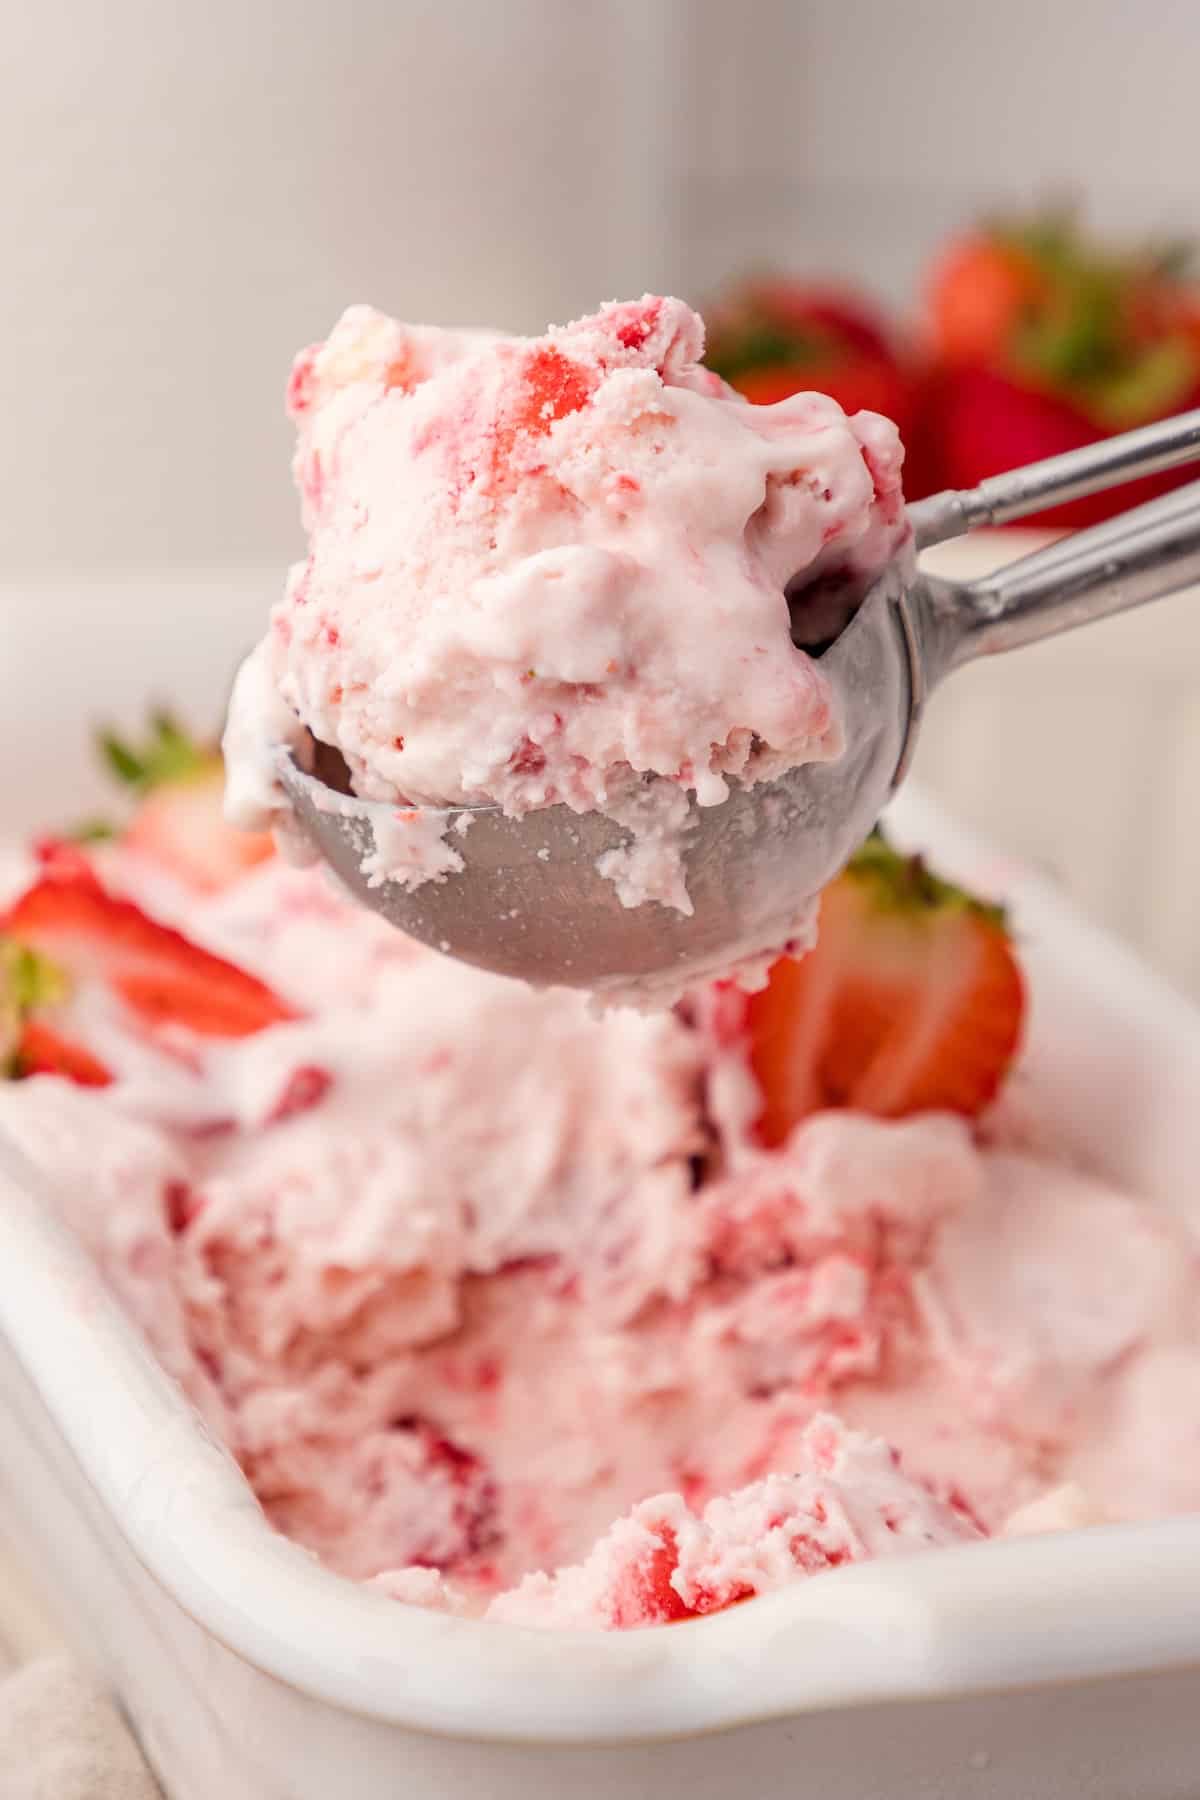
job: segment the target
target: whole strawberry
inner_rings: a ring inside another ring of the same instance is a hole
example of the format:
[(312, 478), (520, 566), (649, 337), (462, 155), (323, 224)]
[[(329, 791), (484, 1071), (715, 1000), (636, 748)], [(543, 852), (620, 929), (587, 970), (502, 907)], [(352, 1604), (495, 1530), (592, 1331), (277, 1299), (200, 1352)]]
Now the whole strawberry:
[(816, 391), (832, 396), (849, 415), (865, 408), (895, 420), (905, 438), (912, 419), (913, 381), (885, 323), (867, 301), (846, 292), (777, 278), (749, 281), (733, 289), (708, 310), (706, 364), (755, 404), (772, 404), (797, 392)]
[[(1111, 250), (1088, 238), (1070, 213), (984, 225), (950, 246), (936, 262), (926, 290), (931, 371), (921, 402), (921, 462), (933, 486), (964, 488), (1009, 468), (1078, 447), (1200, 404), (1200, 291), (1186, 279), (1186, 260), (1177, 250)], [(1095, 522), (1190, 478), (1190, 470), (1156, 476), (1114, 492), (1079, 500), (1041, 515), (1039, 524), (1072, 526)]]

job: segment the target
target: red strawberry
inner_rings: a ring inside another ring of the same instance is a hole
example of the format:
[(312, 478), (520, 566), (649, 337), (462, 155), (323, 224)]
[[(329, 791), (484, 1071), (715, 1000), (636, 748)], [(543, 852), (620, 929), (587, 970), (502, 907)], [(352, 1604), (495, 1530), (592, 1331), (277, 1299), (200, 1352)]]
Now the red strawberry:
[(493, 447), (493, 476), (503, 484), (518, 443), (528, 449), (534, 441), (546, 435), (557, 420), (586, 406), (594, 384), (588, 372), (554, 346), (541, 346), (530, 352), (521, 367), (519, 381), (505, 401), (495, 427)]
[(896, 421), (904, 434), (912, 417), (913, 383), (882, 322), (866, 302), (835, 290), (807, 287), (784, 279), (746, 283), (714, 308), (709, 319), (707, 364), (755, 404), (772, 404), (800, 391), (821, 391), (836, 399), (848, 414), (865, 409), (880, 412)]
[[(929, 390), (929, 430), (937, 435), (929, 450), (929, 460), (937, 466), (931, 485), (966, 489), (996, 473), (1098, 441), (1106, 434), (1065, 398), (1014, 381), (1010, 376), (983, 368), (963, 368), (945, 372)], [(1112, 492), (1094, 495), (1043, 511), (1034, 520), (1021, 520), (1051, 529), (1077, 528), (1104, 520), (1116, 512), (1166, 492), (1196, 472), (1191, 468), (1147, 477)], [(1200, 403), (1200, 389), (1185, 396), (1184, 406)]]
[(593, 381), (588, 372), (553, 346), (542, 346), (529, 353), (522, 369), (522, 386), (519, 400), (512, 422), (514, 429), (527, 431), (532, 437), (545, 435), (556, 420), (585, 407), (591, 394)]
[(168, 714), (158, 713), (153, 719), (147, 745), (137, 749), (109, 732), (101, 737), (101, 748), (113, 772), (140, 797), (138, 807), (122, 838), (126, 845), (152, 857), (193, 888), (214, 892), (231, 884), (274, 853), (269, 834), (243, 832), (226, 823), (222, 810), (224, 783), (223, 764), (219, 749), (198, 746)]
[(798, 1121), (821, 1108), (849, 1106), (886, 1118), (939, 1109), (974, 1116), (995, 1096), (1018, 1046), (1023, 1014), (1023, 984), (1000, 913), (932, 876), (918, 859), (902, 858), (877, 833), (823, 896), (818, 946), (802, 960), (780, 959), (763, 991), (750, 997), (748, 1008), (750, 1060), (764, 1097), (758, 1135), (768, 1146), (780, 1143)]
[(890, 332), (879, 313), (867, 300), (840, 287), (821, 286), (780, 278), (765, 278), (746, 283), (731, 303), (753, 310), (761, 317), (772, 319), (779, 329), (793, 333), (798, 340), (817, 330), (871, 357), (889, 358), (895, 354)]
[(69, 994), (69, 983), (62, 969), (30, 947), (8, 938), (0, 938), (0, 1075), (17, 1078), (42, 1073), (58, 1074), (86, 1086), (104, 1086), (112, 1079), (108, 1070), (88, 1049), (46, 1022), (45, 1013), (55, 1014)]
[(24, 1023), (15, 1053), (16, 1071), (20, 1077), (38, 1074), (57, 1074), (82, 1086), (101, 1087), (111, 1084), (112, 1074), (86, 1047), (68, 1038), (40, 1021), (31, 1019)]
[(215, 891), (230, 885), (274, 853), (270, 834), (244, 832), (228, 824), (223, 815), (224, 773), (219, 767), (208, 774), (171, 787), (158, 788), (146, 796), (124, 836), (125, 845), (150, 855), (189, 885), (201, 891)]
[(1020, 246), (984, 235), (973, 235), (952, 246), (936, 266), (928, 288), (928, 308), (938, 355), (943, 362), (955, 365), (977, 365), (1002, 353), (1021, 320), (1032, 312), (1045, 292), (1045, 280), (1036, 263)]
[(64, 838), (52, 835), (47, 835), (34, 840), (31, 846), (32, 853), (39, 866), (45, 870), (53, 870), (59, 875), (92, 874), (92, 865), (89, 855), (77, 837)]
[(672, 1585), (671, 1579), (678, 1565), (678, 1542), (674, 1532), (664, 1525), (657, 1530), (657, 1542), (625, 1571), (623, 1583), (615, 1585), (611, 1603), (614, 1626), (627, 1629), (652, 1624), (671, 1623), (690, 1616), (692, 1611)]
[(179, 1025), (203, 1036), (241, 1037), (296, 1016), (261, 980), (191, 942), (179, 932), (150, 918), (130, 900), (108, 893), (91, 871), (51, 866), (9, 909), (0, 926), (22, 945), (51, 956), (70, 976), (105, 980), (148, 1025)]
[(424, 1552), (418, 1549), (410, 1553), (411, 1562), (446, 1568), (490, 1550), (501, 1538), (496, 1481), (481, 1456), (455, 1441), (427, 1419), (412, 1415), (394, 1420), (394, 1429), (413, 1433), (421, 1447), (425, 1472), (440, 1475), (454, 1495), (452, 1518), (459, 1548), (448, 1558), (444, 1546)]
[(797, 392), (809, 389), (829, 394), (849, 416), (861, 410), (877, 412), (899, 423), (907, 418), (911, 408), (911, 389), (902, 372), (892, 364), (881, 359), (856, 358), (843, 361), (832, 360), (821, 367), (813, 367), (801, 377), (795, 368), (786, 366), (748, 371), (733, 383), (745, 398), (756, 404), (771, 405)]
[(329, 1071), (314, 1065), (302, 1065), (294, 1070), (286, 1080), (279, 1095), (268, 1112), (264, 1122), (268, 1124), (279, 1123), (311, 1109), (320, 1103), (333, 1084), (333, 1076)]
[[(919, 446), (924, 485), (911, 493), (937, 486), (967, 487), (1014, 466), (1087, 444), (1197, 404), (1200, 399), (1200, 307), (1195, 290), (1183, 281), (1173, 259), (1149, 252), (1113, 253), (1090, 242), (1070, 218), (1050, 217), (992, 226), (950, 246), (935, 266), (927, 294), (933, 371), (922, 400)], [(1040, 515), (1038, 523), (1063, 527), (1091, 523), (1192, 477), (1186, 468)]]

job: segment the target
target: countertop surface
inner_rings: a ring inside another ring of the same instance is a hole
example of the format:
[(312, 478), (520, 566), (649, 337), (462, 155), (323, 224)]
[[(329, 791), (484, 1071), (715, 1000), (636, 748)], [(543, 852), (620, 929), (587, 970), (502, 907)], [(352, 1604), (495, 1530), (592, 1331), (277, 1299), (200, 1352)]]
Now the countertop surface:
[(63, 1648), (59, 1634), (47, 1615), (22, 1566), (5, 1542), (0, 1538), (0, 1679), (28, 1660)]

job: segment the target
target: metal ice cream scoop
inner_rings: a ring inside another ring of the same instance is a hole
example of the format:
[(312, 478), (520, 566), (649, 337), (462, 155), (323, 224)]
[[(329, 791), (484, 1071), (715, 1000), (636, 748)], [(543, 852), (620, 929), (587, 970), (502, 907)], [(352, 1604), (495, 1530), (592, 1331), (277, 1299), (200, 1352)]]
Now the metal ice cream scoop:
[[(627, 841), (627, 831), (604, 815), (553, 805), (513, 820), (494, 807), (446, 809), (447, 824), (469, 810), (471, 829), (453, 839), (463, 869), (409, 890), (396, 880), (370, 885), (362, 867), (396, 814), (393, 804), (342, 799), (330, 806), (329, 788), (349, 794), (345, 768), (336, 752), (310, 742), (300, 754), (280, 749), (277, 769), (301, 830), (358, 898), (407, 934), (462, 960), (535, 983), (617, 991), (635, 985), (679, 988), (787, 940), (801, 900), (827, 885), (870, 831), (909, 766), (927, 696), (944, 677), (975, 657), (1007, 651), (1178, 591), (1200, 579), (1200, 486), (1199, 482), (1051, 545), (978, 581), (956, 582), (913, 570), (910, 555), (900, 555), (851, 605), (842, 629), (830, 631), (827, 594), (807, 617), (803, 592), (793, 605), (793, 636), (819, 656), (842, 719), (846, 750), (837, 761), (802, 765), (773, 782), (733, 787), (724, 803), (693, 808), (684, 863), (692, 916), (653, 901), (627, 908), (595, 865), (602, 853)], [(1101, 443), (914, 504), (908, 512), (919, 549), (1200, 458), (1200, 409)]]

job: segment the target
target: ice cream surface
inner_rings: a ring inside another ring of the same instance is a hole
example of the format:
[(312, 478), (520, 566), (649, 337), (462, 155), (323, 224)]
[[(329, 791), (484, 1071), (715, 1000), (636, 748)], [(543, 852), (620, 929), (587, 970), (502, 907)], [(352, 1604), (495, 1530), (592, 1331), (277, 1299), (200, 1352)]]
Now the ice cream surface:
[[(598, 865), (630, 907), (651, 899), (690, 912), (682, 855), (694, 807), (720, 803), (731, 781), (754, 783), (842, 752), (841, 722), (819, 665), (792, 642), (788, 594), (823, 576), (871, 573), (908, 540), (900, 482), (902, 450), (893, 424), (865, 411), (848, 418), (831, 398), (805, 393), (771, 406), (751, 406), (703, 366), (702, 320), (678, 299), (644, 296), (526, 340), (403, 327), (361, 306), (346, 313), (327, 341), (297, 359), (288, 400), (300, 434), (295, 465), (310, 542), (234, 699), (227, 742), (234, 816), (260, 826), (281, 810), (264, 751), (299, 726), (342, 753), (358, 796), (397, 803), (399, 827), (375, 874), (414, 885), (456, 873), (455, 844), (440, 859), (404, 820), (405, 807), (496, 804), (515, 817), (555, 803), (608, 814), (630, 833)], [(806, 901), (791, 935), (803, 940), (811, 924)]]
[[(217, 894), (187, 890), (149, 855), (118, 846), (85, 867), (75, 851), (47, 867), (9, 922), (76, 945), (88, 919), (120, 922), (110, 943), (95, 939), (54, 1016), (59, 1072), (0, 1083), (0, 1129), (16, 1139), (168, 1368), (238, 1460), (273, 1523), (346, 1576), (374, 1580), (400, 1599), (542, 1626), (638, 1627), (712, 1610), (859, 1559), (1016, 1532), (1200, 1506), (1200, 1441), (1188, 1423), (1200, 1361), (1198, 1254), (1183, 1225), (1162, 1211), (942, 1113), (890, 1122), (843, 1110), (810, 1115), (774, 1150), (753, 1141), (745, 1050), (708, 1012), (591, 1015), (582, 996), (538, 991), (453, 963), (411, 943), (337, 894), (320, 872), (265, 862)], [(163, 1004), (171, 994), (201, 1009), (186, 1023)]]
[(734, 1493), (714, 1497), (698, 1516), (678, 1493), (641, 1501), (600, 1540), (583, 1563), (551, 1573), (537, 1572), (490, 1604), (490, 1617), (535, 1626), (631, 1628), (703, 1615), (853, 1561), (977, 1539), (982, 1533), (961, 1508), (936, 1499), (922, 1484), (901, 1474), (896, 1454), (883, 1441), (845, 1431), (833, 1417), (817, 1414), (793, 1445), (793, 1473), (772, 1473)]

